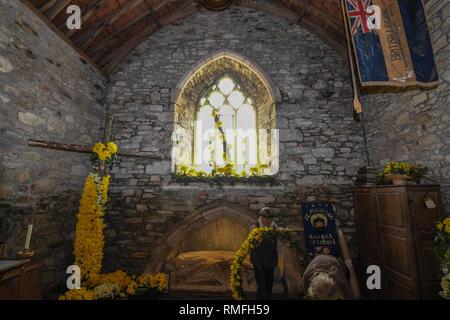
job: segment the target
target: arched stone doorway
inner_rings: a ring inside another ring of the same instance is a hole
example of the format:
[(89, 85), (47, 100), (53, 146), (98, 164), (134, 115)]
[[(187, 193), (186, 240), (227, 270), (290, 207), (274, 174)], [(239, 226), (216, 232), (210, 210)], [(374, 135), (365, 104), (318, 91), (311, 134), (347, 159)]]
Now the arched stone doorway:
[(219, 201), (198, 209), (192, 212), (183, 219), (171, 227), (165, 235), (159, 240), (158, 244), (153, 247), (150, 254), (152, 258), (147, 265), (144, 273), (155, 273), (160, 271), (165, 261), (169, 258), (173, 257), (182, 242), (200, 228), (210, 223), (222, 218), (227, 219), (239, 224), (248, 231), (251, 224), (258, 220), (258, 215), (246, 208), (238, 206), (234, 204), (223, 201)]
[[(161, 240), (159, 245), (155, 245), (151, 253), (152, 258), (149, 262), (144, 273), (166, 272), (170, 274), (170, 282), (171, 290), (189, 292), (229, 292), (229, 285), (230, 267), (237, 251), (248, 235), (250, 225), (258, 219), (258, 215), (248, 209), (224, 201), (220, 201), (194, 211), (172, 227)], [(256, 290), (256, 284), (254, 277), (253, 267), (248, 258), (244, 260), (242, 272), (243, 287), (246, 292), (255, 294)], [(274, 293), (281, 294), (286, 290), (281, 277), (280, 270), (275, 271)]]

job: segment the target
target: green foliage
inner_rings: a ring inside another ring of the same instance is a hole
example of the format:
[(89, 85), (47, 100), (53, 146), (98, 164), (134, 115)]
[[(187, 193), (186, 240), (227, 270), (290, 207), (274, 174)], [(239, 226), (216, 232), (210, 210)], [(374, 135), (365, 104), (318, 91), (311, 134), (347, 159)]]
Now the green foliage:
[(180, 172), (170, 174), (172, 178), (171, 181), (174, 183), (179, 183), (185, 185), (192, 183), (207, 183), (211, 185), (215, 185), (219, 186), (230, 185), (242, 184), (255, 185), (269, 185), (271, 186), (280, 185), (280, 183), (275, 176), (263, 175), (237, 176), (230, 174), (215, 174), (195, 176), (186, 173)]
[(377, 175), (375, 178), (374, 184), (377, 185), (385, 185), (387, 184), (385, 180), (385, 176), (384, 173), (380, 173), (382, 174)]

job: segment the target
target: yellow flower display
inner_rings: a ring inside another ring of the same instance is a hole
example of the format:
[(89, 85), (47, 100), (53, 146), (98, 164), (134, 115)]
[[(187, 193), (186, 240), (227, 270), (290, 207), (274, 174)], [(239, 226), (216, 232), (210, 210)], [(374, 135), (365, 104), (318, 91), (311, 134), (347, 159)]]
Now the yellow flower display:
[(80, 267), (82, 279), (88, 286), (92, 286), (96, 284), (98, 280), (98, 276), (102, 267), (101, 262), (103, 258), (103, 252), (104, 240), (103, 231), (104, 227), (103, 220), (105, 199), (103, 198), (107, 191), (109, 180), (108, 176), (102, 178), (99, 174), (94, 173), (90, 173), (87, 178), (80, 202), (79, 212), (77, 216), (78, 220), (76, 230), (74, 246), (75, 264)]
[(441, 283), (442, 291), (438, 293), (444, 298), (450, 300), (450, 217), (441, 221), (437, 221), (436, 226), (435, 233), (436, 231), (434, 240), (436, 245), (435, 248), (435, 253), (437, 258), (439, 262), (441, 273)]
[(134, 280), (130, 281), (130, 282), (127, 287), (126, 292), (130, 295), (132, 295), (136, 294), (136, 289), (141, 288), (155, 288), (156, 290), (161, 291), (166, 287), (167, 281), (165, 274), (161, 273), (157, 273), (159, 274), (151, 275), (139, 276)]
[(117, 153), (117, 145), (112, 142), (108, 142), (107, 147), (106, 147), (110, 154), (114, 154)]
[[(100, 298), (113, 298), (117, 296), (125, 297), (125, 292), (132, 292), (133, 283), (136, 283), (138, 287), (146, 287), (157, 288), (160, 292), (166, 285), (166, 279), (164, 274), (150, 275), (143, 277), (138, 277), (136, 282), (134, 276), (128, 276), (126, 272), (120, 270), (107, 274), (101, 274), (103, 256), (104, 240), (103, 231), (105, 227), (103, 221), (103, 217), (105, 213), (105, 208), (108, 198), (107, 194), (110, 180), (110, 175), (101, 176), (98, 172), (91, 172), (86, 179), (77, 216), (78, 221), (76, 227), (74, 246), (75, 264), (80, 267), (82, 288), (78, 289), (73, 289), (68, 291), (63, 295), (58, 298), (62, 300), (92, 300)], [(95, 148), (103, 148), (102, 145), (96, 144)], [(108, 144), (113, 152), (116, 148)]]
[(115, 297), (120, 295), (120, 287), (118, 283), (105, 283), (95, 287), (93, 291), (94, 291), (94, 295), (95, 299), (114, 299)]
[(120, 291), (124, 291), (132, 280), (132, 277), (127, 275), (127, 273), (121, 270), (114, 271), (116, 272), (105, 274), (101, 274), (99, 278), (99, 284), (110, 283), (116, 283), (119, 285)]
[(91, 161), (93, 164), (100, 160), (101, 164), (102, 164), (106, 161), (110, 166), (111, 169), (112, 167), (112, 162), (113, 160), (117, 160), (117, 146), (115, 143), (111, 142), (106, 143), (106, 145), (100, 142), (94, 144), (94, 146), (92, 150), (94, 154), (91, 157)]
[(242, 264), (245, 258), (250, 252), (251, 249), (255, 246), (259, 239), (264, 239), (268, 241), (274, 241), (275, 238), (280, 238), (283, 240), (294, 243), (296, 241), (290, 233), (294, 230), (289, 229), (284, 233), (277, 231), (272, 228), (265, 227), (263, 228), (254, 228), (247, 238), (242, 244), (240, 248), (237, 252), (232, 264), (230, 268), (231, 269), (230, 282), (230, 288), (232, 293), (233, 299), (238, 300), (243, 300), (244, 298), (242, 286), (242, 277), (241, 270)]
[(445, 299), (450, 300), (450, 271), (446, 276), (442, 277), (441, 281), (441, 285), (442, 291), (439, 292), (440, 296), (444, 298)]
[(83, 288), (77, 289), (73, 289), (68, 291), (63, 295), (62, 295), (57, 299), (62, 300), (95, 300), (95, 295), (93, 290), (91, 290), (81, 287)]

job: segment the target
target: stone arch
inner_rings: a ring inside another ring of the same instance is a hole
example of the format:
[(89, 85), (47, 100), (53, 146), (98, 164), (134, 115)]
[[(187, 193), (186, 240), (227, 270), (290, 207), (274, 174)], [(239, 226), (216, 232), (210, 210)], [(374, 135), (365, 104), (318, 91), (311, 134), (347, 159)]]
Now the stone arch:
[(226, 49), (222, 49), (213, 52), (207, 55), (201, 59), (186, 72), (180, 80), (172, 93), (171, 98), (171, 104), (175, 104), (183, 89), (188, 83), (197, 71), (206, 65), (218, 59), (225, 57), (238, 61), (242, 64), (247, 66), (255, 72), (261, 79), (265, 83), (267, 88), (270, 92), (273, 99), (276, 103), (281, 102), (281, 95), (279, 89), (271, 79), (269, 75), (255, 62), (251, 60), (251, 59), (231, 50)]
[[(194, 125), (199, 100), (205, 90), (221, 77), (226, 74), (231, 76), (240, 83), (255, 102), (257, 115), (257, 129), (276, 129), (276, 103), (281, 101), (281, 96), (279, 90), (261, 67), (249, 59), (237, 53), (227, 50), (220, 50), (206, 56), (189, 69), (181, 79), (172, 94), (171, 101), (174, 107), (174, 134), (172, 138), (173, 145), (172, 160), (172, 171), (175, 171), (177, 163), (189, 164), (193, 162), (194, 145), (193, 141), (194, 133)], [(258, 144), (259, 148), (263, 147), (267, 152), (266, 161), (278, 152), (272, 152), (271, 139), (264, 138), (264, 145)], [(278, 159), (277, 154), (272, 165), (278, 167)]]
[(227, 218), (243, 225), (248, 228), (258, 219), (258, 214), (246, 208), (224, 201), (220, 201), (195, 210), (186, 216), (180, 221), (173, 225), (163, 237), (159, 239), (157, 244), (151, 249), (151, 258), (144, 271), (144, 274), (152, 274), (160, 271), (165, 262), (173, 250), (186, 238), (194, 232), (208, 223), (221, 218)]

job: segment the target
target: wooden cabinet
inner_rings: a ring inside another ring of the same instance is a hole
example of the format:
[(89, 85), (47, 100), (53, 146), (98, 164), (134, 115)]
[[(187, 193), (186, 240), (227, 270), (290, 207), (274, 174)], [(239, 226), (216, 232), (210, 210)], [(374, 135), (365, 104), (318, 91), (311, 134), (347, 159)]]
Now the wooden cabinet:
[(41, 295), (39, 274), (37, 265), (29, 260), (13, 264), (11, 267), (0, 269), (0, 300), (38, 300), (42, 299)]
[[(393, 186), (361, 187), (355, 187), (353, 191), (358, 240), (359, 262), (359, 273), (363, 295), (370, 299), (440, 299), (438, 294), (440, 290), (439, 267), (433, 251), (434, 246), (432, 229), (435, 225), (437, 220), (442, 218), (443, 212), (438, 185), (413, 185)], [(368, 265), (378, 265), (381, 270), (381, 290), (369, 290), (366, 285), (366, 281), (369, 276), (366, 272)], [(424, 199), (430, 197), (437, 206), (433, 209), (427, 209)]]

